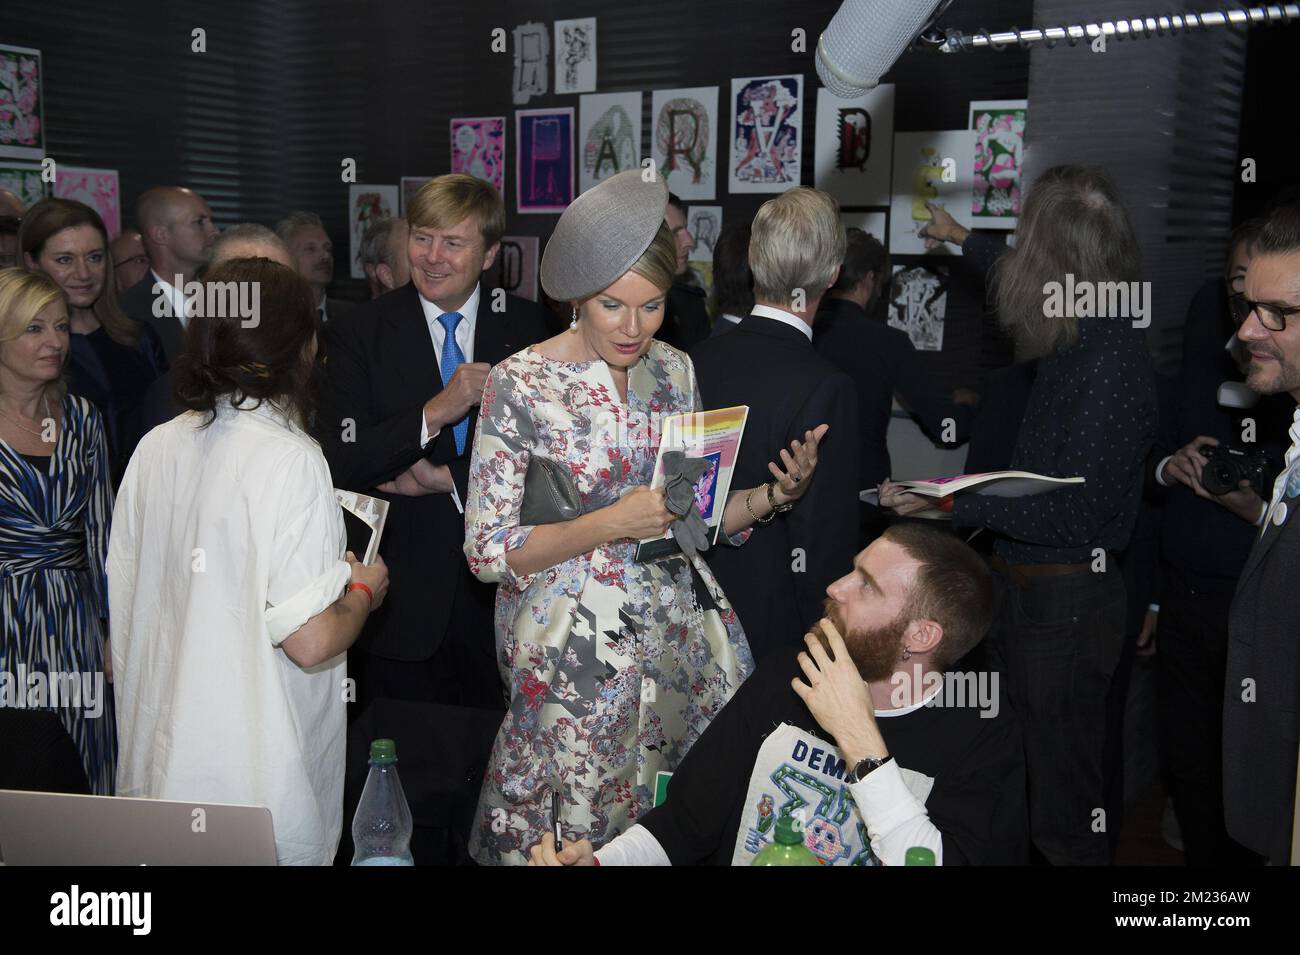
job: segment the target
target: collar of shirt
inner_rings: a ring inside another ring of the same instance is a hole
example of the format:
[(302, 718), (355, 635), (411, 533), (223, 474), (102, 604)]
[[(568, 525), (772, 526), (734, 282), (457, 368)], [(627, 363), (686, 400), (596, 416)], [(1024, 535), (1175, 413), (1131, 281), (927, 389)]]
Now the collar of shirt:
[(884, 718), (908, 715), (924, 707), (937, 697), (943, 689), (943, 682), (931, 689), (919, 702), (903, 707), (887, 710), (883, 710), (873, 707), (874, 715), (878, 718)]
[(729, 313), (722, 313), (719, 317), (734, 324), (738, 324), (742, 321), (742, 317), (740, 316)]
[(806, 335), (809, 341), (812, 342), (812, 329), (810, 325), (791, 312), (771, 306), (763, 305), (754, 305), (751, 314), (776, 320), (796, 328)]
[[(477, 313), (480, 301), (480, 287), (476, 284), (469, 298), (457, 311), (463, 316), (456, 328), (456, 339), (467, 362), (473, 362), (472, 352)], [(436, 354), (441, 355), (445, 337), (445, 329), (437, 319), (446, 312), (417, 292), (422, 309), (434, 343)]]
[(238, 403), (219, 400), (216, 405), (217, 416), (233, 415), (237, 413), (251, 414), (269, 421), (280, 427), (306, 437), (306, 432), (279, 404), (272, 400), (258, 400), (245, 396)]
[(162, 287), (162, 293), (166, 296), (171, 309), (171, 313), (181, 324), (186, 329), (189, 318), (188, 309), (188, 302), (182, 291), (164, 279), (155, 271), (151, 269), (155, 282)]

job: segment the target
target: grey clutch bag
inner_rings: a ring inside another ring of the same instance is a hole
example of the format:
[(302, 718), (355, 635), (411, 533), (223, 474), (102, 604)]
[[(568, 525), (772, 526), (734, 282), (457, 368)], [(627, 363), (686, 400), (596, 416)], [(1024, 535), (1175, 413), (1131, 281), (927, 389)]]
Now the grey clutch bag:
[(520, 514), (521, 525), (529, 526), (561, 522), (574, 519), (582, 514), (582, 502), (566, 465), (542, 457), (532, 456), (525, 476), (524, 493)]

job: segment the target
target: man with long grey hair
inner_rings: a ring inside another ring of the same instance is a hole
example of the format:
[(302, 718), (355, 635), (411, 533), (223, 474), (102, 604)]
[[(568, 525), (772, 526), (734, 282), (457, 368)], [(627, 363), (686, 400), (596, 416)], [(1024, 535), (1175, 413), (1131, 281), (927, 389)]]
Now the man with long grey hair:
[[(1015, 469), (1059, 477), (1084, 477), (1086, 482), (1033, 496), (1004, 498), (969, 494), (944, 502), (957, 526), (988, 528), (997, 534), (993, 564), (1005, 593), (998, 619), (986, 643), (987, 665), (1001, 670), (1024, 727), (1032, 836), (1036, 849), (1052, 864), (1107, 864), (1110, 859), (1103, 763), (1108, 691), (1119, 661), (1125, 626), (1126, 590), (1114, 555), (1128, 545), (1142, 495), (1144, 461), (1154, 439), (1157, 411), (1153, 369), (1143, 336), (1150, 302), (1140, 278), (1140, 249), (1112, 179), (1101, 168), (1070, 165), (1047, 169), (1029, 191), (1018, 225), (1016, 246), (996, 257), (987, 238), (971, 234), (940, 214), (926, 232), (937, 240), (958, 241), (983, 261), (996, 261), (991, 271), (1000, 323), (1014, 336), (1020, 357), (1040, 360), (1010, 466)], [(884, 482), (881, 503), (907, 514), (932, 504)]]

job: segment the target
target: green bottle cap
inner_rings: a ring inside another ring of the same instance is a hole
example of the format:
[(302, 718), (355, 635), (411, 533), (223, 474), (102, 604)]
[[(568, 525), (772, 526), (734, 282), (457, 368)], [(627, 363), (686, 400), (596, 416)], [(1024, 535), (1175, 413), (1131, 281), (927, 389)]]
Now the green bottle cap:
[(936, 863), (934, 851), (929, 848), (925, 847), (911, 847), (906, 851), (905, 858), (905, 866), (935, 866)]
[(394, 739), (377, 739), (372, 741), (370, 748), (370, 760), (372, 764), (384, 765), (396, 762), (396, 752)]
[(803, 845), (803, 827), (799, 820), (788, 814), (781, 814), (776, 824), (774, 834), (774, 841), (779, 844), (788, 845)]

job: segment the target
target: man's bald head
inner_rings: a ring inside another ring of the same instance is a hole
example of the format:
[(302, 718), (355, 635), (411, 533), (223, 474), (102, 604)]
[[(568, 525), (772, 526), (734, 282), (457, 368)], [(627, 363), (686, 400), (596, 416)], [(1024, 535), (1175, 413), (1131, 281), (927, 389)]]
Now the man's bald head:
[(295, 268), (293, 257), (286, 243), (271, 229), (255, 223), (245, 223), (228, 228), (218, 237), (213, 246), (209, 268), (214, 268), (223, 262), (237, 258), (267, 258), (291, 269)]
[(155, 271), (171, 280), (171, 274), (176, 273), (188, 278), (206, 261), (211, 245), (217, 234), (208, 205), (198, 194), (187, 188), (161, 185), (148, 190), (137, 199), (136, 216), (151, 263)]
[(25, 206), (21, 199), (13, 192), (8, 190), (0, 189), (0, 216), (4, 216), (23, 217), (25, 210)]

